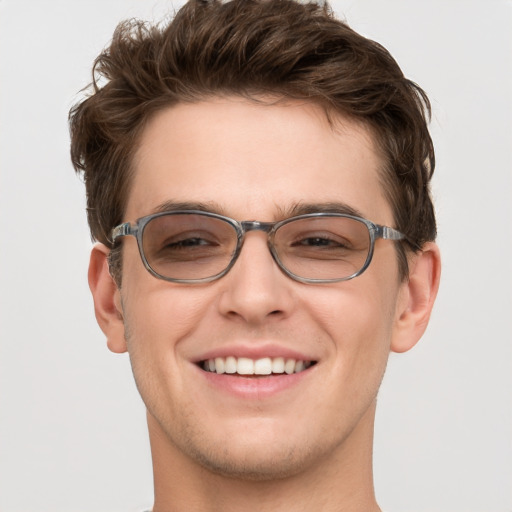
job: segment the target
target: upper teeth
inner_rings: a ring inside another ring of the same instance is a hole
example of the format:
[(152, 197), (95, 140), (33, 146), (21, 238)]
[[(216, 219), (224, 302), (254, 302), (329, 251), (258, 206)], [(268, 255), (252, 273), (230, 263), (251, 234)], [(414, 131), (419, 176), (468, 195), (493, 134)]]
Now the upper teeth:
[(242, 375), (269, 375), (273, 373), (278, 374), (284, 373), (289, 374), (298, 373), (310, 367), (312, 362), (303, 360), (287, 359), (280, 357), (272, 358), (268, 357), (255, 360), (243, 357), (237, 358), (230, 356), (225, 358), (221, 357), (205, 360), (202, 364), (204, 370), (221, 374), (225, 373), (232, 374), (236, 373)]

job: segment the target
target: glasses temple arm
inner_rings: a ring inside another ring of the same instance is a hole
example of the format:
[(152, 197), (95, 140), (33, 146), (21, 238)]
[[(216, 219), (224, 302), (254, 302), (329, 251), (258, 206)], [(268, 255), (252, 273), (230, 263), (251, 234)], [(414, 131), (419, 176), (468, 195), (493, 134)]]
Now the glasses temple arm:
[(408, 238), (404, 234), (399, 231), (389, 227), (385, 226), (377, 226), (377, 236), (384, 239), (391, 240), (402, 240)]
[(117, 238), (123, 236), (125, 236), (133, 234), (132, 227), (131, 229), (130, 223), (127, 222), (119, 225), (114, 228), (111, 233), (111, 237), (112, 243), (115, 243)]
[(409, 244), (416, 250), (421, 250), (421, 246), (411, 239), (406, 235), (399, 231), (393, 228), (385, 226), (377, 225), (376, 236), (384, 239), (398, 241), (402, 240), (407, 242)]

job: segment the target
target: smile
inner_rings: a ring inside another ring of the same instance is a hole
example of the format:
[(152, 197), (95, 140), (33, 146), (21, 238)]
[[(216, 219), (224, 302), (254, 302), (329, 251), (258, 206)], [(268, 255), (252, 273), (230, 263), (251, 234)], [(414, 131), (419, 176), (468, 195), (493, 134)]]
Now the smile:
[(233, 356), (219, 357), (202, 361), (199, 366), (205, 371), (220, 374), (256, 375), (289, 374), (299, 373), (307, 369), (315, 363), (315, 361), (310, 361), (298, 360), (290, 358), (277, 357), (273, 358), (267, 357), (255, 360), (244, 357), (237, 358)]

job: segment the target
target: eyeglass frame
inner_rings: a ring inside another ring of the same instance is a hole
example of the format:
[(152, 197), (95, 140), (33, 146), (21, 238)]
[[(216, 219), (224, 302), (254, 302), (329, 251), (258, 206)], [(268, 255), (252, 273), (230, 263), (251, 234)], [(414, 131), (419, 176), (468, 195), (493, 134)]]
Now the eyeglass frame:
[[(212, 282), (221, 278), (229, 272), (236, 262), (241, 252), (247, 231), (264, 231), (267, 235), (267, 244), (273, 259), (283, 273), (293, 280), (306, 284), (318, 284), (342, 282), (350, 280), (362, 274), (369, 266), (373, 258), (375, 243), (378, 239), (397, 241), (406, 241), (412, 245), (417, 246), (406, 235), (394, 228), (378, 224), (356, 215), (334, 212), (320, 212), (304, 214), (290, 217), (280, 221), (273, 222), (251, 221), (240, 221), (212, 212), (197, 210), (175, 210), (155, 213), (139, 218), (132, 224), (128, 222), (120, 224), (112, 229), (111, 236), (113, 246), (121, 236), (133, 236), (137, 239), (138, 250), (145, 268), (155, 277), (169, 282), (185, 284), (195, 284)], [(170, 278), (156, 272), (150, 265), (145, 256), (142, 239), (145, 226), (154, 219), (159, 217), (177, 215), (189, 215), (187, 214), (204, 216), (221, 220), (231, 225), (237, 234), (237, 241), (235, 250), (227, 267), (213, 276), (197, 279), (186, 279)], [(370, 244), (365, 262), (359, 270), (348, 277), (327, 279), (304, 278), (295, 274), (286, 268), (280, 259), (273, 243), (273, 236), (280, 227), (288, 223), (301, 219), (322, 217), (335, 217), (352, 219), (362, 223), (367, 227), (370, 238)]]

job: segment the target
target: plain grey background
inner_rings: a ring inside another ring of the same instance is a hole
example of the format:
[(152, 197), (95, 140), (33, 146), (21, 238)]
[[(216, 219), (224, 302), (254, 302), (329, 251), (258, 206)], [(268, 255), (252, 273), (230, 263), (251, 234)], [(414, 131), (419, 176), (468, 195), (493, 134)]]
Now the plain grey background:
[[(0, 512), (137, 512), (152, 504), (152, 479), (144, 409), (134, 385), (127, 357), (110, 354), (95, 320), (86, 278), (90, 243), (84, 212), (84, 186), (72, 171), (68, 155), (67, 111), (89, 79), (92, 60), (109, 40), (117, 22), (132, 16), (159, 20), (172, 4), (159, 0), (0, 0)], [(409, 354), (392, 355), (380, 396), (376, 431), (375, 464), (376, 491), (383, 508), (390, 512), (512, 512), (512, 340), (511, 189), (512, 163), (512, 2), (508, 0), (436, 0), (428, 2), (407, 0), (338, 0), (332, 6), (357, 30), (387, 46), (407, 74), (429, 93), (434, 108), (432, 130), (439, 159), (433, 186), (439, 221), (439, 238), (444, 264), (441, 290), (427, 334)]]

